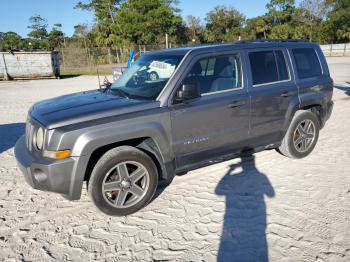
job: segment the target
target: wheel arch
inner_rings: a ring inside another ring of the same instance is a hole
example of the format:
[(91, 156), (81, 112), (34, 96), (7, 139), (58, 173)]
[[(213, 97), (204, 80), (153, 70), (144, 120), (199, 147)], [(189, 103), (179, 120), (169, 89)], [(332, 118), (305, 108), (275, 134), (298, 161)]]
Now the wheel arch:
[(321, 104), (309, 104), (311, 105), (306, 105), (300, 108), (299, 110), (305, 110), (310, 111), (315, 114), (319, 122), (319, 125), (321, 129), (323, 126), (323, 109)]
[(84, 177), (84, 181), (88, 181), (88, 180), (95, 165), (100, 158), (109, 150), (116, 147), (123, 146), (131, 146), (137, 148), (147, 154), (154, 162), (157, 167), (158, 172), (160, 180), (167, 179), (171, 176), (173, 167), (171, 166), (167, 166), (166, 160), (164, 158), (160, 149), (155, 140), (151, 137), (138, 137), (140, 138), (135, 138), (116, 142), (101, 146), (97, 148), (91, 153), (86, 169)]
[(292, 103), (290, 107), (288, 108), (286, 116), (286, 120), (284, 126), (284, 134), (288, 129), (296, 112), (302, 110), (307, 110), (312, 112), (316, 115), (319, 122), (321, 128), (324, 126), (323, 119), (324, 114), (322, 104), (320, 101), (306, 101), (308, 102), (296, 103)]

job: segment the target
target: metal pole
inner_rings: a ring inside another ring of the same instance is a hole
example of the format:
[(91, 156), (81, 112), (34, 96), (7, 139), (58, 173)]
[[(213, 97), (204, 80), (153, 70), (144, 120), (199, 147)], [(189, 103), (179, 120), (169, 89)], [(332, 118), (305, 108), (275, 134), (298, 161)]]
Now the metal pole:
[(165, 36), (166, 38), (166, 49), (170, 48), (169, 47), (168, 42), (168, 36), (167, 32)]
[(108, 53), (108, 58), (109, 64), (112, 64), (111, 48), (112, 47), (108, 47), (108, 51), (107, 49)]
[(4, 66), (4, 80), (9, 80), (9, 77), (6, 64), (5, 60), (4, 53), (2, 53), (2, 58)]
[(120, 63), (119, 52), (117, 47), (115, 48), (116, 52), (117, 63)]
[(62, 63), (64, 70), (65, 68), (65, 62), (64, 49), (65, 49), (64, 46), (61, 50), (62, 58)]
[(343, 56), (346, 56), (346, 52), (347, 44), (345, 42), (344, 47), (344, 51)]

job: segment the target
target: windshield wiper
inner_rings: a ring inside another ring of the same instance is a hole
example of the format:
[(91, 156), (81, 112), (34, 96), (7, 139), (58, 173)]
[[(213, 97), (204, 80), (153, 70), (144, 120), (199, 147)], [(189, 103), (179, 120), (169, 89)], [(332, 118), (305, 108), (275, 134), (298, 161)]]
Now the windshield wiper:
[(130, 99), (130, 95), (126, 92), (120, 89), (116, 88), (111, 90), (116, 91), (117, 91), (121, 97), (125, 98)]

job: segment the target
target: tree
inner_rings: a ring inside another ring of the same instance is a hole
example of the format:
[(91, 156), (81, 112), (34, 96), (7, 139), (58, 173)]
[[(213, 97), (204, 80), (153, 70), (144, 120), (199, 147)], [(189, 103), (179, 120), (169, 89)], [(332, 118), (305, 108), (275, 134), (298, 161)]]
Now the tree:
[(304, 37), (311, 41), (315, 40), (319, 40), (320, 27), (330, 9), (328, 4), (326, 4), (326, 0), (303, 0), (300, 5), (300, 7), (295, 10), (293, 17), (294, 26), (300, 28), (296, 34), (301, 35), (302, 31), (304, 33)]
[(239, 37), (243, 31), (243, 24), (245, 20), (245, 16), (232, 7), (226, 6), (217, 6), (211, 11), (207, 14), (206, 19), (206, 37), (208, 42), (219, 42), (234, 41), (239, 39)]
[(320, 20), (324, 20), (329, 12), (331, 11), (331, 9), (330, 5), (327, 4), (327, 0), (303, 0), (300, 5), (300, 8), (308, 12), (312, 17)]
[(249, 19), (247, 20), (246, 27), (247, 37), (251, 39), (258, 39), (262, 38), (267, 39), (267, 35), (270, 29), (270, 25), (266, 17), (264, 16), (260, 16), (255, 18)]
[(187, 17), (186, 22), (189, 34), (192, 42), (203, 42), (203, 32), (204, 30), (202, 25), (201, 24), (201, 19), (197, 17), (191, 15)]
[(115, 16), (120, 6), (124, 1), (125, 0), (88, 0), (86, 4), (86, 2), (78, 2), (75, 7), (80, 9), (85, 10), (93, 11), (97, 20), (97, 24), (98, 23), (112, 22), (114, 24), (116, 23), (115, 18)]
[(61, 30), (62, 26), (62, 24), (57, 23), (56, 25), (55, 23), (52, 29), (48, 35), (48, 40), (49, 48), (52, 50), (58, 47), (63, 43), (64, 39), (64, 34)]
[(325, 22), (323, 23), (321, 31), (322, 33), (322, 42), (333, 43), (342, 43), (350, 41), (350, 0), (326, 0), (326, 3), (332, 7)]
[(272, 25), (277, 25), (277, 24), (281, 25), (286, 23), (290, 23), (292, 19), (293, 14), (295, 7), (295, 0), (270, 0), (270, 1), (266, 6), (266, 7), (268, 11), (267, 16), (271, 16)]
[(84, 38), (88, 35), (89, 31), (87, 24), (79, 24), (74, 26), (74, 30), (73, 37), (80, 38)]
[(285, 23), (286, 24), (279, 24), (272, 27), (269, 37), (271, 39), (289, 39), (293, 38), (294, 33), (293, 26), (292, 28), (289, 24)]
[(8, 32), (4, 33), (0, 33), (0, 50), (6, 51), (23, 49), (25, 47), (25, 43), (22, 39), (21, 36), (14, 32)]
[(117, 13), (116, 18), (118, 22), (116, 24), (113, 31), (117, 43), (126, 45), (131, 44), (149, 44), (153, 43), (160, 44), (165, 42), (165, 33), (169, 35), (171, 41), (176, 42), (183, 42), (185, 34), (185, 27), (183, 22), (181, 16), (176, 13), (177, 9), (173, 7), (173, 1), (165, 0), (129, 0), (122, 5)]
[(326, 42), (333, 43), (342, 43), (349, 42), (350, 40), (350, 11), (342, 10), (336, 12), (331, 14), (328, 19), (324, 22), (322, 29), (325, 43)]
[[(117, 38), (113, 33), (113, 29), (115, 28), (116, 22), (116, 14), (119, 9), (121, 5), (126, 0), (87, 0), (87, 2), (78, 2), (75, 8), (77, 8), (94, 12), (96, 20), (96, 25), (89, 34), (93, 37), (95, 44), (99, 46), (111, 46)], [(83, 41), (86, 48), (86, 36)]]
[(27, 27), (32, 30), (28, 35), (30, 37), (37, 40), (42, 40), (47, 38), (47, 25), (48, 27), (47, 21), (44, 17), (43, 19), (40, 15), (31, 16), (29, 20), (31, 25)]
[(343, 9), (347, 9), (347, 11), (350, 7), (350, 1), (348, 0), (326, 0), (326, 4), (328, 4), (332, 9), (331, 11), (332, 13), (340, 11)]

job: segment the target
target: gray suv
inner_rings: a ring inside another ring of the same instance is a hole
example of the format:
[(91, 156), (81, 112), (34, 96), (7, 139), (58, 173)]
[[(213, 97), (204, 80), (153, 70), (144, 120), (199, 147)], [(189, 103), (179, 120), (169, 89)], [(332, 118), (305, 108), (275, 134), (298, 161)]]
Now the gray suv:
[(248, 152), (257, 152), (268, 149), (276, 149), (279, 153), (292, 158), (304, 158), (315, 148), (320, 130), (331, 115), (333, 84), (324, 55), (317, 44), (293, 41), (253, 41), (225, 44), (171, 49), (145, 54), (114, 83), (101, 89), (68, 95), (36, 103), (29, 111), (25, 135), (20, 138), (15, 147), (16, 158), (26, 180), (33, 188), (60, 193), (70, 200), (78, 200), (81, 195), (83, 181), (87, 182), (88, 191), (94, 204), (103, 212), (110, 215), (128, 215), (144, 207), (152, 198), (159, 185), (171, 183), (174, 175), (239, 156)]

